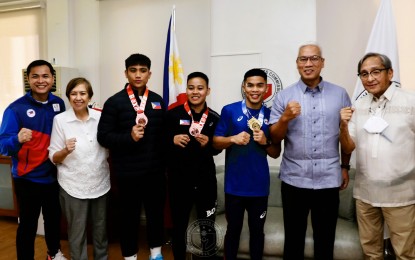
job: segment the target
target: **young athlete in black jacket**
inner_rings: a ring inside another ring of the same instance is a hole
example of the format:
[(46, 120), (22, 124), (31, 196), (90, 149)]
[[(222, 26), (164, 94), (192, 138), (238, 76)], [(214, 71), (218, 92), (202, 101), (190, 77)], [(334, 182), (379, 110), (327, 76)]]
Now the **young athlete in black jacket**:
[(187, 241), (189, 248), (199, 247), (192, 240), (192, 234), (186, 234), (191, 208), (196, 204), (198, 222), (195, 226), (200, 226), (200, 238), (202, 242), (202, 252), (193, 252), (206, 257), (213, 257), (216, 253), (216, 234), (214, 226), (217, 194), (215, 165), (213, 157), (222, 151), (212, 148), (212, 141), (215, 128), (220, 116), (206, 105), (206, 98), (210, 91), (208, 84), (208, 77), (200, 72), (194, 72), (188, 75), (186, 93), (188, 101), (184, 104), (167, 111), (166, 125), (168, 150), (168, 186), (173, 226), (172, 240), (174, 258), (180, 260), (185, 259)]

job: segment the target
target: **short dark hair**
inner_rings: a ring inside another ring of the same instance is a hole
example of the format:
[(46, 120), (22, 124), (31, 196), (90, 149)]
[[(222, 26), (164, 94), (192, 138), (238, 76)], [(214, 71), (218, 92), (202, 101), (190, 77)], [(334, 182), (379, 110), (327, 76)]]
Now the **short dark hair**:
[(55, 71), (53, 67), (48, 61), (42, 60), (33, 60), (28, 66), (26, 70), (26, 73), (28, 77), (30, 73), (32, 68), (35, 67), (41, 66), (45, 65), (48, 66), (52, 75), (55, 76)]
[(371, 57), (377, 57), (380, 59), (383, 66), (388, 69), (392, 69), (392, 63), (388, 56), (386, 56), (386, 55), (374, 52), (370, 52), (366, 54), (365, 54), (361, 60), (359, 61), (358, 66), (358, 73), (359, 75), (360, 71), (362, 65), (365, 60)]
[(259, 68), (255, 68), (250, 70), (249, 70), (245, 73), (244, 78), (244, 82), (245, 82), (247, 78), (255, 76), (259, 76), (264, 78), (265, 81), (267, 81), (267, 75), (265, 71)]
[(187, 78), (187, 82), (192, 79), (195, 78), (199, 77), (205, 80), (207, 86), (209, 86), (209, 80), (207, 75), (201, 72), (193, 72), (189, 74)]
[(151, 61), (148, 57), (144, 55), (139, 53), (137, 53), (130, 55), (125, 61), (125, 67), (126, 71), (130, 66), (138, 65), (145, 66), (149, 69), (151, 68)]
[(89, 81), (85, 78), (81, 77), (76, 77), (78, 78), (74, 78), (68, 82), (66, 90), (66, 96), (69, 100), (70, 93), (77, 85), (81, 84), (85, 84), (86, 88), (89, 98), (92, 98), (93, 94), (93, 90), (91, 85)]

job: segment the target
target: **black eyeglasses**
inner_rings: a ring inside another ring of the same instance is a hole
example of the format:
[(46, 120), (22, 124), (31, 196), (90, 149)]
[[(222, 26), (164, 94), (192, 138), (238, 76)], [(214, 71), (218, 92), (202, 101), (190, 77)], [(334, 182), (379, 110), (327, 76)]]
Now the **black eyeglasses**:
[(314, 56), (300, 56), (297, 58), (297, 62), (303, 64), (307, 63), (308, 59), (309, 60), (314, 64), (315, 64), (322, 60), (322, 57), (321, 57), (317, 55), (312, 55)]
[(389, 70), (389, 68), (385, 68), (381, 69), (376, 69), (370, 72), (366, 72), (366, 71), (359, 73), (358, 75), (362, 80), (366, 80), (368, 79), (370, 75), (375, 78), (378, 78), (380, 76), (381, 72), (385, 70)]

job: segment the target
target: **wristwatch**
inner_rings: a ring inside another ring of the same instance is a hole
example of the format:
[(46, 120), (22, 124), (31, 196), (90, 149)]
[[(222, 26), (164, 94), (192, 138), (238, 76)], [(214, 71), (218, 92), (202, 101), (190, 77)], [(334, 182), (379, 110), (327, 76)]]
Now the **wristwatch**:
[(350, 164), (341, 164), (341, 168), (344, 169), (348, 170), (349, 172), (350, 168)]
[(266, 144), (262, 145), (261, 146), (265, 148), (267, 148), (272, 145), (272, 140), (268, 138), (266, 140)]

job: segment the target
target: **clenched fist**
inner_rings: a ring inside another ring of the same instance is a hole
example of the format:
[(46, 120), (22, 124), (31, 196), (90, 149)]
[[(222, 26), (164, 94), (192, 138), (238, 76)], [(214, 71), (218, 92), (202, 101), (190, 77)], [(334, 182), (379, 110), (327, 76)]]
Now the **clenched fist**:
[(283, 114), (283, 115), (288, 121), (293, 119), (297, 117), (301, 114), (301, 106), (299, 102), (295, 101), (290, 101), (287, 105), (285, 110)]
[(69, 154), (70, 153), (74, 151), (76, 146), (76, 140), (77, 142), (76, 138), (70, 138), (65, 141), (65, 146), (64, 150), (65, 148)]
[(249, 143), (250, 139), (250, 134), (244, 131), (232, 137), (232, 142), (238, 145), (247, 145)]
[(18, 136), (18, 140), (20, 143), (24, 143), (30, 141), (32, 138), (32, 130), (25, 128), (23, 128), (19, 131)]
[(345, 107), (340, 110), (340, 117), (342, 122), (347, 123), (349, 122), (351, 118), (354, 111), (354, 108), (350, 107)]
[(144, 137), (144, 132), (145, 126), (142, 124), (138, 124), (133, 126), (131, 131), (131, 135), (134, 141), (137, 142)]

